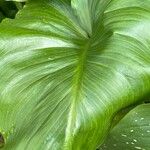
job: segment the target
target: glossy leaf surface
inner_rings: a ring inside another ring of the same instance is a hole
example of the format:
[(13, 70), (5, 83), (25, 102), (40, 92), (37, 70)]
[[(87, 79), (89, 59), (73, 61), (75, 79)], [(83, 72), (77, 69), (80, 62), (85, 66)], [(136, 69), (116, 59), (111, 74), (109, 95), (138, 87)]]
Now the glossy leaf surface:
[(23, 10), (19, 12), (15, 20), (5, 20), (0, 26), (0, 119), (0, 130), (5, 140), (4, 150), (87, 150), (94, 150), (102, 143), (106, 136), (110, 127), (113, 116), (121, 109), (140, 100), (150, 92), (150, 0), (139, 1), (139, 0), (128, 1), (120, 0), (76, 0), (29, 0)]

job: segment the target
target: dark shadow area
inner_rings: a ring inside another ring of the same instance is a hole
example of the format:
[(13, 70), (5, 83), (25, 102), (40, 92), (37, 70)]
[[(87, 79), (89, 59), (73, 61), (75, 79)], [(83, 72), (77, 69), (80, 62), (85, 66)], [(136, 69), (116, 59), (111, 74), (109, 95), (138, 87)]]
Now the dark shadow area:
[(14, 2), (10, 1), (0, 0), (0, 22), (5, 18), (9, 18), (14, 19), (15, 17), (15, 16), (20, 9), (22, 9), (25, 4), (25, 3)]
[(0, 133), (0, 148), (2, 148), (4, 146), (5, 142), (3, 135)]

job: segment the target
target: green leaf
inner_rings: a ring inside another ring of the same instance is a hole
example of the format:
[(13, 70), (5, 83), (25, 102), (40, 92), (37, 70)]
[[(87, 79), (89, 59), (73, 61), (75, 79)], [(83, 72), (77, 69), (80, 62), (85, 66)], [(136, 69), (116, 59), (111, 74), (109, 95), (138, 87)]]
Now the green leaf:
[(150, 114), (149, 116), (150, 108), (150, 104), (144, 104), (138, 106), (127, 114), (113, 129), (110, 133), (105, 143), (101, 149), (102, 150), (120, 150), (120, 148), (124, 150), (148, 150), (150, 147), (149, 138), (150, 140)]
[(95, 24), (97, 25), (99, 23), (97, 23), (101, 18), (106, 7), (110, 1), (111, 0), (104, 0), (106, 1), (102, 0), (101, 1), (99, 0), (93, 0), (95, 1), (87, 0), (72, 0), (71, 3), (71, 5), (74, 11), (77, 16), (77, 17), (79, 20), (79, 22), (83, 29), (87, 32), (89, 36), (91, 36), (93, 31), (92, 30), (94, 29), (93, 26)]
[(12, 20), (4, 20), (0, 27), (0, 109), (0, 132), (5, 140), (3, 150), (49, 150), (95, 150), (103, 141), (108, 133), (114, 115), (123, 108), (142, 100), (150, 91), (150, 8), (150, 1), (146, 0), (140, 4), (138, 0), (131, 1), (115, 0), (110, 1), (102, 0), (100, 1), (96, 0), (90, 1), (82, 0), (78, 1), (64, 0), (31, 0), (27, 2), (26, 7), (18, 13), (16, 19)]

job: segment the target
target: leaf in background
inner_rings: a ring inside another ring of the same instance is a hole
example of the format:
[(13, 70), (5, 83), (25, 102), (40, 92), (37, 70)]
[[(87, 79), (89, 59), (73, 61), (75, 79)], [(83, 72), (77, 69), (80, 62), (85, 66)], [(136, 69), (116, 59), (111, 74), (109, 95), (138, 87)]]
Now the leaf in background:
[(4, 0), (7, 2), (13, 2), (18, 10), (21, 10), (25, 4), (26, 0)]
[(10, 18), (14, 18), (15, 14), (17, 13), (17, 9), (14, 3), (12, 2), (7, 2), (4, 0), (0, 0), (0, 11), (3, 15), (4, 16)]
[(137, 106), (135, 109), (134, 109), (129, 112), (112, 130), (106, 140), (103, 146), (100, 150), (120, 150), (120, 148), (124, 150), (149, 150), (150, 146), (150, 114), (149, 116), (150, 108), (150, 104), (145, 104)]
[(102, 143), (106, 136), (111, 125), (111, 121), (114, 115), (121, 109), (139, 101), (149, 93), (150, 89), (150, 11), (150, 1), (146, 0), (141, 3), (139, 0), (130, 1), (114, 0), (110, 1), (102, 0), (95, 0), (91, 1), (85, 0), (76, 1), (64, 0), (29, 0), (25, 8), (19, 12), (15, 20), (4, 20), (0, 27), (0, 109), (0, 132), (3, 135), (5, 142), (4, 150), (49, 150), (95, 150), (98, 145)]

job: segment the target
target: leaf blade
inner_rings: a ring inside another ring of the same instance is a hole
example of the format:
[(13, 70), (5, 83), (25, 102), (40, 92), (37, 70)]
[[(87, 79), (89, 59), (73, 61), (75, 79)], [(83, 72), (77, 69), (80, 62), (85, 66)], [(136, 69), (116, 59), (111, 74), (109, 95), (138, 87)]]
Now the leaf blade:
[[(15, 20), (6, 20), (1, 24), (0, 29), (1, 36), (0, 39), (1, 44), (0, 49), (0, 70), (1, 82), (0, 86), (1, 98), (0, 104), (3, 108), (0, 115), (2, 119), (0, 123), (1, 130), (6, 133), (7, 140), (4, 149), (13, 149), (17, 150), (24, 149), (49, 149), (78, 150), (82, 149), (93, 150), (103, 141), (109, 129), (114, 114), (121, 109), (139, 100), (147, 94), (150, 90), (149, 65), (149, 57), (150, 52), (148, 48), (150, 42), (145, 42), (149, 36), (147, 31), (140, 45), (138, 40), (133, 38), (135, 34), (130, 38), (124, 34), (118, 33), (113, 34), (115, 28), (111, 25), (112, 29), (108, 24), (109, 20), (108, 14), (103, 16), (102, 21), (94, 31), (92, 36), (88, 37), (85, 31), (78, 22), (72, 9), (67, 1), (39, 1), (29, 1), (24, 9), (20, 11)], [(128, 51), (125, 55), (124, 50)]]

